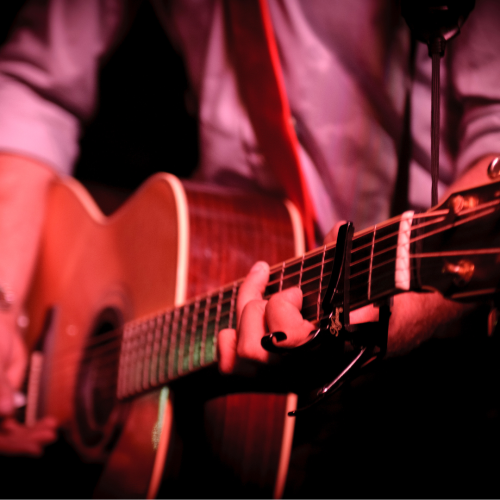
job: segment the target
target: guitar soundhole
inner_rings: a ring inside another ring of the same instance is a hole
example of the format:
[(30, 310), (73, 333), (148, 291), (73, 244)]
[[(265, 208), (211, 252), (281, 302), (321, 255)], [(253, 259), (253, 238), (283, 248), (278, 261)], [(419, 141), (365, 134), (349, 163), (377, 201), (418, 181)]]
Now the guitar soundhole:
[(88, 338), (78, 376), (76, 394), (77, 422), (82, 440), (85, 445), (91, 447), (101, 444), (107, 444), (112, 439), (117, 421), (116, 411), (117, 401), (116, 396), (119, 356), (122, 333), (121, 327), (123, 322), (120, 312), (112, 308), (107, 308), (100, 313)]

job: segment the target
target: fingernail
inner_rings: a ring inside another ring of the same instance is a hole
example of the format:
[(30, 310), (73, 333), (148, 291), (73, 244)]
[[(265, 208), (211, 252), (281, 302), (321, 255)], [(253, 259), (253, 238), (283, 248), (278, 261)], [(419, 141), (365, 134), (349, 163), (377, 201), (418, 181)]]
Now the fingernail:
[(13, 395), (13, 403), (15, 408), (20, 408), (26, 405), (26, 397), (23, 393), (19, 392), (15, 392)]
[(250, 270), (251, 273), (263, 271), (263, 270), (267, 269), (268, 266), (267, 263), (266, 263), (262, 261), (259, 261), (255, 263)]
[(275, 332), (274, 331), (271, 335), (275, 338), (277, 342), (281, 342), (286, 340), (287, 339), (287, 335), (283, 332), (279, 331)]

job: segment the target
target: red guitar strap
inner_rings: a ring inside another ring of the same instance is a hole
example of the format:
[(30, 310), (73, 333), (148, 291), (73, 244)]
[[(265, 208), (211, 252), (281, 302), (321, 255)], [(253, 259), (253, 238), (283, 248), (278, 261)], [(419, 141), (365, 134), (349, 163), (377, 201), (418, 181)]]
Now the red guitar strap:
[(240, 96), (247, 110), (262, 152), (274, 174), (283, 186), (287, 195), (301, 212), (309, 250), (315, 247), (314, 227), (315, 211), (300, 164), (299, 155), (299, 145), (292, 121), (292, 117), (282, 74), (277, 46), (273, 31), (267, 0), (224, 0), (224, 10), (229, 56), (236, 74)]

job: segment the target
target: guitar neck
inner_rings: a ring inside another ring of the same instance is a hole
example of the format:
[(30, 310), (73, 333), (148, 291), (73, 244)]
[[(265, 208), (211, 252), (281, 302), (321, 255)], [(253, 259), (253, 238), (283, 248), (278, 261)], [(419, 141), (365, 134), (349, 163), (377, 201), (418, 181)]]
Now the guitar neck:
[[(118, 397), (123, 398), (138, 394), (171, 381), (217, 361), (217, 339), (219, 330), (236, 327), (236, 301), (243, 278), (202, 296), (196, 297), (182, 305), (149, 317), (133, 321), (124, 325), (118, 384)], [(350, 289), (353, 310), (399, 291), (408, 290), (410, 282), (409, 239), (414, 212), (408, 212), (403, 215), (355, 235), (353, 239), (350, 275)], [(299, 257), (271, 267), (269, 282), (264, 293), (264, 298), (291, 287), (297, 287), (302, 290), (304, 299), (302, 313), (305, 318), (316, 324), (323, 318), (322, 301), (328, 287), (335, 254), (335, 244), (329, 244)]]
[[(497, 270), (500, 253), (500, 243), (498, 215), (500, 204), (500, 191), (494, 191), (494, 185), (486, 185), (451, 197), (437, 209), (421, 214), (408, 212), (354, 235), (352, 245), (349, 278), (350, 310), (376, 303), (401, 292), (436, 290), (454, 300), (473, 300), (496, 293), (499, 278)], [(121, 349), (118, 382), (118, 398), (123, 399), (162, 385), (217, 361), (217, 339), (219, 330), (236, 327), (236, 301), (242, 279), (186, 302), (183, 306), (176, 307), (147, 318), (125, 324)], [(330, 244), (272, 267), (264, 298), (291, 287), (299, 287), (303, 294), (302, 316), (316, 325), (324, 318), (322, 303), (329, 284), (335, 255), (335, 244)], [(342, 306), (342, 297), (338, 297), (333, 306)], [(479, 272), (480, 265), (487, 268), (486, 272)]]

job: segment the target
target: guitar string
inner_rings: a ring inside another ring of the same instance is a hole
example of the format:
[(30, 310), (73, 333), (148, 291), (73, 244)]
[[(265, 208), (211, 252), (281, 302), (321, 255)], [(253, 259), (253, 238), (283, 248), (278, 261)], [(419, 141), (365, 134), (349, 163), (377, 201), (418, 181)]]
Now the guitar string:
[[(131, 349), (137, 356), (143, 349), (151, 354), (147, 357), (152, 360), (153, 348), (152, 344), (148, 346), (146, 336), (141, 336), (137, 335), (130, 338), (127, 342), (140, 344)], [(115, 356), (120, 353), (121, 345), (121, 338), (116, 338), (114, 341), (106, 343), (102, 348), (108, 350), (106, 359), (111, 359), (113, 363), (116, 363), (118, 358)], [(168, 337), (175, 337), (166, 341), (169, 346), (174, 345), (176, 350), (180, 352), (180, 344), (179, 340), (180, 330), (173, 330)], [(106, 358), (98, 352), (92, 350), (86, 356), (82, 356), (82, 362), (92, 359), (94, 361), (98, 358)], [(352, 304), (353, 310), (359, 308), (365, 303), (371, 303), (366, 299), (361, 297), (360, 301)], [(74, 352), (66, 354), (65, 358), (66, 362), (70, 357), (76, 361), (79, 357), (79, 352)], [(357, 289), (364, 288), (365, 283), (356, 287), (351, 287), (351, 294)], [(384, 278), (390, 278), (394, 274), (389, 272), (383, 275)], [(304, 319), (314, 320), (314, 312)], [(312, 292), (306, 296), (316, 295), (317, 292)], [(434, 267), (441, 269), (442, 265), (440, 264)], [(327, 317), (322, 314), (320, 321)], [(314, 304), (305, 307), (310, 307), (314, 309)], [(316, 277), (316, 282), (320, 279)], [(415, 267), (410, 270), (414, 271)], [(58, 360), (61, 361), (62, 357)], [(142, 356), (141, 363), (143, 358)]]
[[(166, 308), (154, 313), (153, 315), (140, 318), (131, 321), (131, 323), (144, 323), (152, 320), (156, 320), (161, 316), (167, 313), (172, 309)], [(324, 251), (322, 247), (306, 254), (309, 259), (320, 254)], [(375, 244), (379, 243), (384, 240), (399, 235), (397, 231), (376, 240)], [(415, 226), (410, 230), (416, 230), (429, 224), (440, 222), (443, 219), (439, 219)], [(270, 269), (270, 274), (279, 273), (283, 265), (282, 263)], [(399, 223), (399, 219), (395, 220), (387, 221), (378, 227), (385, 227)], [(303, 257), (288, 260), (288, 267), (298, 264)], [(100, 343), (105, 339), (108, 334), (104, 334), (92, 339), (96, 343)], [(318, 263), (305, 268), (302, 272), (304, 273), (316, 268), (322, 264)], [(435, 214), (427, 214), (416, 214), (413, 218), (424, 217), (435, 217)], [(371, 243), (353, 249), (353, 254), (371, 245)], [(196, 297), (186, 302), (186, 305), (198, 300), (207, 300), (203, 297)], [(371, 229), (361, 233), (359, 238), (369, 235), (374, 231)], [(301, 271), (287, 275), (284, 279), (288, 280), (298, 275)], [(227, 292), (233, 285), (232, 284), (221, 287), (223, 293)], [(326, 252), (335, 248), (335, 244), (327, 245)], [(368, 257), (351, 263), (351, 266), (358, 265), (362, 260), (366, 260)], [(278, 280), (269, 282), (268, 286), (272, 286), (280, 282)], [(385, 251), (373, 255), (379, 257)], [(332, 259), (327, 259), (326, 263), (332, 262)], [(214, 295), (210, 293), (205, 296)], [(389, 251), (394, 247), (385, 250)], [(89, 342), (86, 347), (90, 347)], [(216, 289), (217, 293), (220, 289)], [(229, 300), (223, 302), (228, 302)]]
[[(172, 310), (171, 308), (166, 308), (151, 315), (129, 321), (131, 325), (135, 323), (142, 324), (156, 319)], [(296, 277), (300, 274), (304, 274), (319, 267), (322, 263), (316, 263), (299, 271), (288, 275), (282, 279), (289, 280)], [(220, 288), (206, 294), (206, 297), (219, 294), (220, 289), (224, 293), (228, 292), (233, 287), (233, 283), (228, 285), (224, 285)], [(93, 338), (94, 343), (100, 343), (113, 332), (109, 332)], [(323, 254), (323, 247), (318, 250), (315, 250), (305, 255), (309, 258)], [(394, 232), (375, 241), (375, 245), (388, 238), (397, 236), (399, 232)], [(282, 264), (270, 268), (270, 275), (275, 274), (280, 272)], [(266, 287), (271, 287), (279, 283), (279, 279), (268, 282)], [(295, 262), (289, 260), (287, 268), (301, 262), (301, 257)], [(194, 297), (186, 302), (182, 307), (200, 299), (200, 297)], [(370, 244), (361, 247), (353, 249), (352, 253), (354, 254), (372, 244)], [(392, 247), (381, 252), (374, 254), (374, 257), (376, 257), (396, 247)], [(351, 263), (351, 267), (357, 265), (367, 258), (365, 258)], [(334, 250), (335, 244), (331, 245), (327, 245), (326, 251)], [(326, 259), (325, 264), (333, 263), (333, 259)], [(415, 226), (410, 230), (417, 230), (422, 226)], [(229, 302), (228, 298), (223, 304)], [(200, 300), (206, 300), (202, 296)], [(303, 285), (309, 284), (304, 281)], [(91, 347), (88, 343), (86, 347)], [(243, 279), (237, 281), (243, 282)], [(216, 303), (213, 308), (217, 307)], [(394, 221), (394, 224), (399, 223)]]
[[(143, 346), (145, 345), (144, 352), (146, 349), (151, 352), (149, 353), (152, 354), (152, 347), (148, 348), (147, 343), (147, 339), (145, 339), (145, 341), (140, 344), (139, 348), (142, 350), (143, 350)], [(319, 250), (320, 251), (315, 254), (322, 254), (324, 250), (322, 249), (324, 248), (320, 248)], [(106, 349), (109, 349), (109, 341), (108, 343), (104, 345), (105, 350)], [(102, 338), (101, 340), (98, 336), (96, 339), (100, 344), (102, 342)], [(410, 232), (417, 229), (416, 225), (415, 227), (410, 228)], [(353, 263), (350, 265), (355, 265), (360, 263), (360, 261), (357, 261)], [(329, 246), (331, 247), (326, 248), (326, 252), (327, 251), (332, 248), (333, 248), (333, 246)], [(160, 315), (159, 316), (158, 314), (153, 317), (157, 320)], [(92, 355), (94, 356), (98, 353), (94, 353), (93, 351)], [(120, 337), (121, 339), (121, 332), (118, 338), (118, 341)], [(289, 279), (290, 277), (291, 276), (287, 276), (286, 279)], [(362, 236), (364, 236), (370, 233), (366, 233)], [(354, 249), (353, 252), (355, 251), (360, 249)], [(311, 294), (314, 294), (316, 292), (311, 292)], [(309, 266), (312, 267), (318, 267), (316, 266)], [(468, 220), (467, 220), (463, 222), (468, 222)], [(425, 238), (428, 235), (424, 235)], [(178, 334), (181, 332), (175, 332)], [(445, 227), (446, 228), (442, 230), (444, 230), (447, 228)], [(395, 247), (391, 248), (394, 249)], [(308, 258), (310, 255), (309, 253)], [(396, 235), (398, 234), (396, 233), (395, 233)], [(361, 275), (363, 273), (362, 271)], [(396, 223), (398, 222), (393, 222)], [(383, 238), (386, 239), (388, 238)], [(151, 317), (150, 320), (151, 322)]]
[[(90, 354), (87, 356), (98, 356), (101, 354), (96, 349), (92, 350), (92, 346), (86, 345), (85, 350)], [(148, 328), (146, 327), (146, 323), (152, 320), (152, 318), (149, 318), (149, 321), (143, 321), (142, 324), (138, 323), (140, 328), (145, 329), (146, 336), (148, 334)], [(95, 338), (97, 345), (102, 344), (104, 335)], [(109, 347), (110, 343), (106, 342), (103, 346), (104, 351), (109, 351)], [(197, 324), (192, 326), (194, 332), (198, 332), (199, 321)], [(318, 292), (314, 290), (304, 296), (306, 299), (308, 295), (314, 295)], [(157, 314), (153, 316), (153, 321), (157, 321), (161, 315)], [(379, 252), (379, 254), (385, 253), (387, 251), (395, 249), (397, 247), (392, 247), (389, 249), (387, 249), (383, 252)], [(118, 343), (121, 338), (121, 333), (120, 331), (116, 337)], [(362, 271), (356, 275), (350, 277), (354, 277), (368, 272), (366, 271)], [(358, 260), (350, 265), (355, 265), (359, 264), (362, 260)], [(178, 335), (182, 333), (182, 329), (181, 331), (173, 332), (172, 330), (171, 334), (175, 333)], [(410, 232), (414, 230), (418, 229), (418, 225), (410, 229)], [(314, 278), (309, 282), (316, 282), (318, 278)], [(313, 266), (309, 266), (309, 269), (311, 269), (318, 266), (319, 264)], [(323, 249), (320, 249), (319, 254), (323, 253)], [(148, 346), (146, 338), (143, 343), (144, 343)], [(330, 247), (326, 249), (327, 251), (334, 247)], [(290, 280), (290, 275), (285, 278)], [(397, 235), (399, 233), (395, 233), (391, 236)], [(382, 263), (387, 265), (387, 262)], [(384, 239), (388, 239), (385, 236)], [(391, 259), (392, 262), (395, 259)], [(186, 306), (182, 307), (186, 309)], [(109, 332), (112, 334), (115, 332)], [(306, 272), (308, 269), (306, 267)], [(363, 284), (359, 286), (363, 286)], [(203, 321), (202, 324), (203, 327)]]
[[(409, 230), (417, 230), (430, 224), (434, 224), (442, 221), (444, 218), (435, 218), (440, 215), (447, 214), (449, 210), (442, 210), (431, 213), (414, 214), (413, 219), (424, 218), (434, 218), (434, 219), (425, 223), (414, 226)], [(170, 308), (163, 309), (150, 316), (133, 320), (131, 322), (143, 323), (147, 321), (156, 320), (163, 315), (172, 309)], [(401, 218), (396, 218), (379, 225), (379, 229), (385, 227), (396, 224), (399, 224)], [(319, 255), (323, 252), (323, 247), (318, 248), (305, 255), (309, 258)], [(379, 243), (385, 239), (396, 236), (399, 232), (395, 232), (385, 236), (376, 240), (375, 244)], [(360, 239), (361, 237), (368, 236), (373, 233), (373, 229), (371, 229), (362, 232), (355, 239)], [(289, 267), (299, 263), (302, 257), (291, 259), (288, 265)], [(275, 274), (284, 264), (280, 264), (270, 269), (270, 274)], [(104, 334), (94, 338), (96, 343), (101, 343), (107, 334)], [(371, 243), (366, 244), (366, 245), (353, 249), (353, 254), (371, 245)], [(366, 258), (351, 263), (351, 267), (358, 264), (363, 260), (369, 259), (371, 257), (364, 257)], [(319, 265), (317, 264), (304, 269), (303, 272), (307, 272)], [(335, 244), (326, 246), (326, 252), (336, 247)], [(283, 278), (288, 280), (299, 273), (294, 273), (292, 275), (288, 275)], [(483, 209), (486, 204), (473, 208), (477, 211)], [(496, 200), (488, 204), (490, 205), (500, 203), (500, 201)], [(221, 288), (225, 291), (228, 291), (230, 285)], [(278, 283), (278, 281), (269, 282), (268, 286)], [(373, 256), (380, 255), (385, 252), (379, 252)], [(384, 251), (389, 251), (396, 247), (390, 248)], [(331, 262), (331, 259), (327, 259), (326, 263)], [(201, 299), (196, 297), (190, 300)], [(90, 347), (89, 342), (86, 347)], [(472, 209), (468, 209), (469, 213)], [(202, 296), (201, 300), (205, 300)], [(185, 303), (188, 304), (189, 300)]]
[[(148, 382), (144, 383), (145, 373), (147, 371), (147, 379), (151, 380), (151, 365), (147, 363), (148, 359), (141, 359), (125, 377), (133, 380), (133, 387), (129, 387), (127, 391), (127, 397), (136, 394), (158, 387), (167, 382), (175, 379), (193, 370), (179, 370), (172, 378), (161, 383), (154, 383)], [(93, 364), (94, 368), (98, 370), (101, 376), (103, 370), (110, 367), (114, 368), (114, 377), (109, 379), (108, 385), (101, 385), (100, 388), (113, 389), (117, 387), (118, 365), (119, 358), (115, 357), (110, 364), (103, 365), (104, 359), (96, 359)], [(140, 350), (136, 350), (134, 354), (136, 359), (140, 354)], [(201, 364), (195, 368), (198, 369), (202, 368), (205, 365)], [(154, 380), (161, 378), (157, 372)], [(111, 399), (116, 400), (116, 393)], [(132, 365), (137, 360), (132, 359)], [(129, 379), (128, 384), (130, 386), (130, 381)]]
[[(142, 381), (139, 389), (137, 386), (137, 380), (134, 384), (134, 388), (128, 390), (128, 395), (136, 394), (159, 386), (184, 374), (190, 371), (180, 370), (169, 380), (168, 379), (161, 383), (153, 384), (149, 382), (145, 384)], [(128, 373), (128, 378), (132, 378), (136, 379), (139, 377), (144, 382), (144, 371), (148, 371), (148, 378), (151, 379), (151, 365), (147, 365), (147, 360), (143, 359)], [(119, 357), (115, 357), (110, 365), (115, 367), (114, 371), (115, 375), (112, 380), (109, 380), (110, 384), (110, 388), (116, 387), (117, 382)], [(140, 354), (140, 350), (136, 350), (133, 357), (137, 358)], [(161, 377), (158, 373), (155, 376), (156, 381)], [(200, 364), (197, 369), (201, 368), (205, 365)], [(439, 265), (434, 267), (440, 268), (443, 266)], [(96, 361), (100, 361), (102, 365), (103, 360), (94, 360)], [(132, 364), (137, 360), (132, 359)], [(100, 369), (105, 368), (101, 366)]]
[[(154, 341), (155, 334), (145, 324), (138, 325), (138, 332), (132, 333), (129, 342), (139, 342), (139, 347), (135, 346), (135, 350), (140, 349), (149, 352), (149, 358), (151, 358), (153, 353), (153, 343), (147, 340), (149, 338)], [(82, 361), (85, 361), (87, 358), (100, 356), (111, 351), (119, 351), (121, 346), (121, 335), (115, 339), (107, 342), (100, 346), (94, 346), (86, 349), (87, 355), (82, 357)], [(308, 282), (315, 285), (315, 289), (304, 295), (304, 302), (307, 303), (307, 298), (311, 296), (316, 297), (317, 293), (316, 288), (320, 278), (316, 277)], [(193, 338), (202, 334), (199, 330), (200, 322), (196, 322), (196, 324), (189, 325), (194, 333)], [(183, 331), (178, 329), (170, 329), (170, 333), (169, 337), (175, 336), (177, 341)], [(367, 284), (363, 282), (357, 286), (351, 286), (351, 294), (355, 293), (357, 289), (364, 289)], [(394, 276), (392, 271), (378, 276), (379, 280)], [(304, 310), (308, 307), (314, 307), (314, 305), (309, 304), (304, 306)], [(305, 318), (310, 320), (314, 318), (313, 314)], [(183, 351), (179, 349), (179, 357)], [(172, 344), (172, 340), (168, 340), (169, 344)], [(442, 268), (441, 263), (437, 267)], [(204, 327), (204, 321), (200, 325)], [(178, 343), (180, 349), (180, 339)], [(115, 350), (110, 348), (115, 346)], [(191, 348), (188, 355), (188, 357), (191, 352)], [(359, 274), (364, 274), (364, 271)], [(184, 307), (182, 309), (188, 309)], [(156, 326), (153, 328), (156, 330)]]

